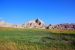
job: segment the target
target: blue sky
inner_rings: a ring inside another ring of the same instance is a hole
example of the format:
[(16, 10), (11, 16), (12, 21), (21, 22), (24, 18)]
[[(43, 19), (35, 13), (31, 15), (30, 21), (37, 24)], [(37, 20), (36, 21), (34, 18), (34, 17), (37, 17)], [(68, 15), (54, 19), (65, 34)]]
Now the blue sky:
[(52, 24), (67, 23), (75, 23), (75, 1), (73, 0), (0, 0), (0, 19), (2, 19), (10, 23), (17, 24), (21, 24), (30, 20), (32, 20), (38, 18), (42, 20), (47, 24)]

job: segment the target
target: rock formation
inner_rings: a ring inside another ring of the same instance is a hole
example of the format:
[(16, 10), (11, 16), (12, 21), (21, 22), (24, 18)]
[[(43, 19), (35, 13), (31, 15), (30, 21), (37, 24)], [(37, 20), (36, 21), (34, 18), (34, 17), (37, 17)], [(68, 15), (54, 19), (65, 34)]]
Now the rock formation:
[(61, 29), (70, 30), (74, 30), (75, 28), (75, 24), (58, 24), (56, 25), (48, 26), (47, 30), (48, 29)]
[(63, 30), (61, 29), (68, 30), (75, 30), (75, 24), (71, 24), (65, 23), (67, 24), (61, 24), (53, 25), (49, 24), (48, 26), (45, 26), (45, 24), (42, 20), (38, 19), (30, 21), (25, 24), (18, 25), (16, 24), (11, 24), (6, 22), (2, 20), (0, 20), (0, 27), (5, 27), (18, 28), (33, 28), (46, 29), (60, 29)]
[(44, 22), (39, 19), (37, 19), (35, 20), (30, 21), (26, 24), (26, 28), (38, 28), (45, 29), (45, 25)]

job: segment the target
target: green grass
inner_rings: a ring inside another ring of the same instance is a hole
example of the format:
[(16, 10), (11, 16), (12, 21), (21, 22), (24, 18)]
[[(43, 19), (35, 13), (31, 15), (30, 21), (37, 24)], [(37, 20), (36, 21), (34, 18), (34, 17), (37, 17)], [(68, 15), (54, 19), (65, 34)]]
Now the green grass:
[(64, 31), (58, 30), (50, 30), (36, 29), (23, 29), (9, 28), (0, 28), (0, 50), (75, 50), (75, 30), (62, 30)]

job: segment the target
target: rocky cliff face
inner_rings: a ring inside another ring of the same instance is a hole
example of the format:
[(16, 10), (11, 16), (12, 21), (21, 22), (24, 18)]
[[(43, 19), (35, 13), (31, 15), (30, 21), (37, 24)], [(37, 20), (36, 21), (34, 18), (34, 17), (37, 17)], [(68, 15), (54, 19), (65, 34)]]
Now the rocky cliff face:
[(37, 19), (35, 20), (30, 21), (26, 24), (26, 28), (38, 28), (45, 29), (45, 25), (44, 22), (39, 19)]
[(51, 25), (46, 28), (49, 29), (61, 29), (70, 30), (74, 30), (75, 28), (75, 24), (58, 24), (56, 25)]

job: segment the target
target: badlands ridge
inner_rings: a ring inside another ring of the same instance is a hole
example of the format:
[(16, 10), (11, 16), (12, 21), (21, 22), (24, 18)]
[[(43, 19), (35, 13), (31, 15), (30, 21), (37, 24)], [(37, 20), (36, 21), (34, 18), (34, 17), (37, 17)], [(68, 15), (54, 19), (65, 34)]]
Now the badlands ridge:
[(39, 19), (35, 19), (37, 20), (32, 20), (28, 22), (25, 24), (25, 23), (20, 25), (12, 24), (6, 22), (2, 20), (0, 20), (0, 27), (4, 27), (17, 28), (32, 28), (45, 29), (68, 29), (75, 30), (75, 24), (73, 23), (69, 24), (67, 23), (63, 24), (59, 24), (53, 25), (49, 24), (48, 26), (41, 20)]

